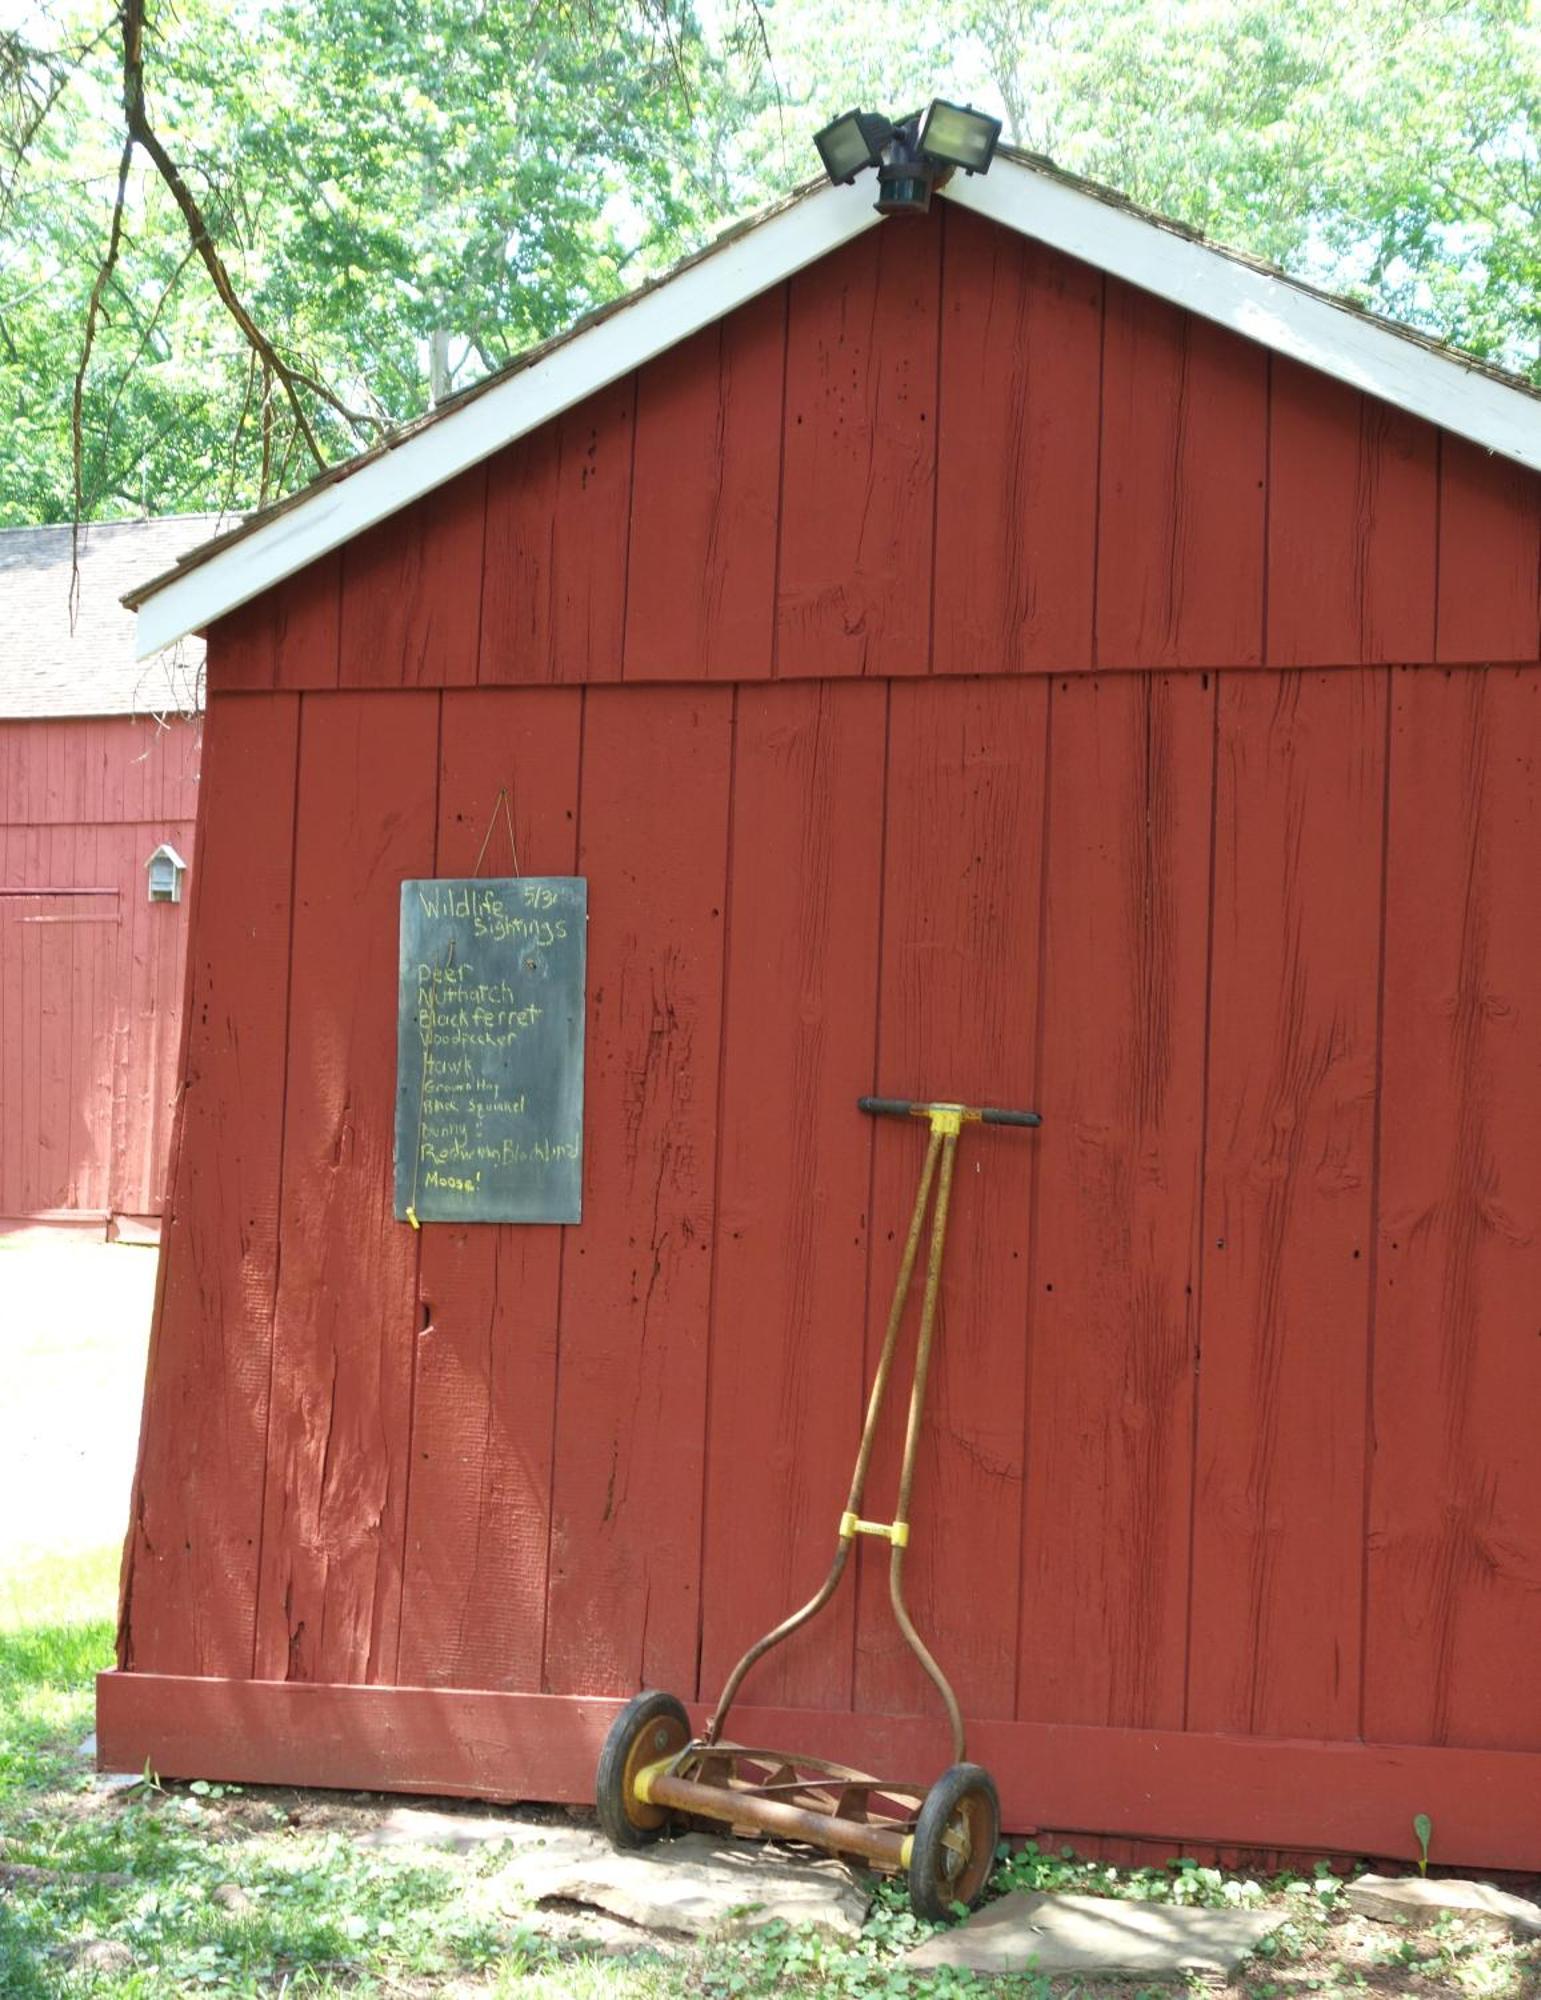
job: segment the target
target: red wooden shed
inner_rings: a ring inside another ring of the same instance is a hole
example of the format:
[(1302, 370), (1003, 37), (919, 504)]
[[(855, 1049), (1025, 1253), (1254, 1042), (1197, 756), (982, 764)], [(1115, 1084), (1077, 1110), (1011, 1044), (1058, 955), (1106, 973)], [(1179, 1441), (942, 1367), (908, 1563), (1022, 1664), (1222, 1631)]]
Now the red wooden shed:
[[(180, 1133), (122, 1602), (119, 1669), (99, 1687), (103, 1759), (177, 1774), (577, 1801), (617, 1703), (645, 1683), (707, 1703), (743, 1645), (812, 1588), (828, 1558), (921, 1140), (856, 1115), (858, 1091), (1036, 1104), (1041, 1133), (971, 1139), (960, 1176), (910, 1567), (917, 1620), (953, 1673), (1010, 1826), (1410, 1856), (1414, 1813), (1431, 1815), (1438, 1860), (1541, 1867), (1541, 1462), (1533, 1436), (1541, 1395), (1541, 402), (1521, 384), (1212, 247), (1036, 162), (1006, 156), (916, 220), (878, 221), (863, 187), (813, 189), (165, 577), (142, 598), (141, 644), (207, 626), (210, 683)], [(590, 907), (584, 1220), (572, 1227), (408, 1226), (392, 1217), (397, 908), (403, 878), (467, 874), (506, 784), (524, 869), (586, 876)], [(946, 1762), (946, 1732), (867, 1567), (843, 1609), (751, 1679), (735, 1727), (756, 1738), (924, 1777)]]
[(144, 662), (134, 659), (133, 625), (118, 596), (215, 531), (217, 516), (87, 524), (75, 545), (68, 525), (0, 530), (0, 1228), (65, 1227), (141, 1237), (158, 1229), (175, 1091), (188, 911), (186, 902), (151, 903), (146, 862), (162, 843), (191, 864), (199, 755), (202, 644), (189, 640)]

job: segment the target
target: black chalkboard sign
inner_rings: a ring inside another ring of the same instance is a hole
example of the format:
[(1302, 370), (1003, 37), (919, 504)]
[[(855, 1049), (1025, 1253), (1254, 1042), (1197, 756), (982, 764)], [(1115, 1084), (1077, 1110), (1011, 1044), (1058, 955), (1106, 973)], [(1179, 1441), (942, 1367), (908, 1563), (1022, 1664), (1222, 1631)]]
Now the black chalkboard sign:
[(587, 883), (583, 878), (411, 879), (402, 883), (395, 1146), (395, 1214), (409, 1221), (577, 1223), (581, 1213)]

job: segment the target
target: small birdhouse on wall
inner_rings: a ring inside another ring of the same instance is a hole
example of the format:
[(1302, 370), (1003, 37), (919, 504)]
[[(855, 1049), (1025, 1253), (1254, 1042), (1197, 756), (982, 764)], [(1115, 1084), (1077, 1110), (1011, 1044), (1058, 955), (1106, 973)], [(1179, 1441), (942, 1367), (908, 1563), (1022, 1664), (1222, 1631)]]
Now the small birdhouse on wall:
[(148, 872), (148, 898), (151, 903), (179, 903), (182, 899), (183, 879), (187, 870), (187, 863), (169, 843), (162, 843), (151, 855), (146, 864)]

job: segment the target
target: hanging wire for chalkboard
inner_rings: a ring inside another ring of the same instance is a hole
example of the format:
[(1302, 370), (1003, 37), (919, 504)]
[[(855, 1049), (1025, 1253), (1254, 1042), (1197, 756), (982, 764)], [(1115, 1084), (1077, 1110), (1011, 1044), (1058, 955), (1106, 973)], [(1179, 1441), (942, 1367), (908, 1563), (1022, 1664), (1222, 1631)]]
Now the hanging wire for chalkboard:
[(517, 856), (517, 849), (508, 786), (500, 787), (494, 803), (473, 870), (473, 878), (480, 875), (484, 858), (497, 820), (498, 808), (502, 807), (510, 844), (513, 877), (517, 879), (521, 873)]
[[(426, 999), (421, 991), (419, 995), (418, 1025), (422, 1047), (422, 1062), (418, 1099), (418, 1115), (411, 1197), (405, 1211), (405, 1218), (414, 1230), (419, 1230), (421, 1225), (415, 1206), (422, 1161), (425, 1108), (430, 1058), (434, 1040), (433, 1029), (436, 1021), (438, 1002), (437, 989), (431, 982), (426, 991)], [(443, 969), (446, 974), (454, 963), (455, 938), (451, 936), (446, 950)]]

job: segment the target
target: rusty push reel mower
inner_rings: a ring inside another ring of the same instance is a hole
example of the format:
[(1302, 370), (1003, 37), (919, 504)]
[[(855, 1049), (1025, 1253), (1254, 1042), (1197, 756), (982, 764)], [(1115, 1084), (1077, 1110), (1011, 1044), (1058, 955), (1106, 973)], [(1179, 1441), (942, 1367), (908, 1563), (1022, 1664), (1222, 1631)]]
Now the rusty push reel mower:
[[(999, 1833), (998, 1792), (987, 1771), (965, 1760), (965, 1722), (952, 1688), (916, 1630), (903, 1599), (903, 1563), (911, 1532), (910, 1503), (934, 1333), (956, 1150), (964, 1124), (1037, 1126), (1037, 1113), (863, 1097), (857, 1107), (868, 1114), (926, 1119), (930, 1135), (832, 1565), (816, 1596), (751, 1647), (733, 1669), (703, 1736), (693, 1737), (685, 1705), (669, 1692), (643, 1691), (620, 1712), (608, 1734), (596, 1770), (596, 1806), (602, 1827), (616, 1848), (636, 1849), (659, 1839), (673, 1819), (702, 1818), (725, 1824), (734, 1832), (772, 1836), (863, 1859), (885, 1872), (906, 1872), (912, 1905), (920, 1917), (936, 1921), (978, 1901), (990, 1874)], [(723, 1727), (743, 1681), (756, 1662), (825, 1609), (837, 1590), (858, 1535), (888, 1541), (890, 1598), (898, 1628), (941, 1697), (951, 1725), (953, 1763), (930, 1787), (884, 1780), (812, 1757), (724, 1742)], [(862, 1497), (933, 1187), (935, 1201), (895, 1516), (888, 1524), (861, 1519)]]

